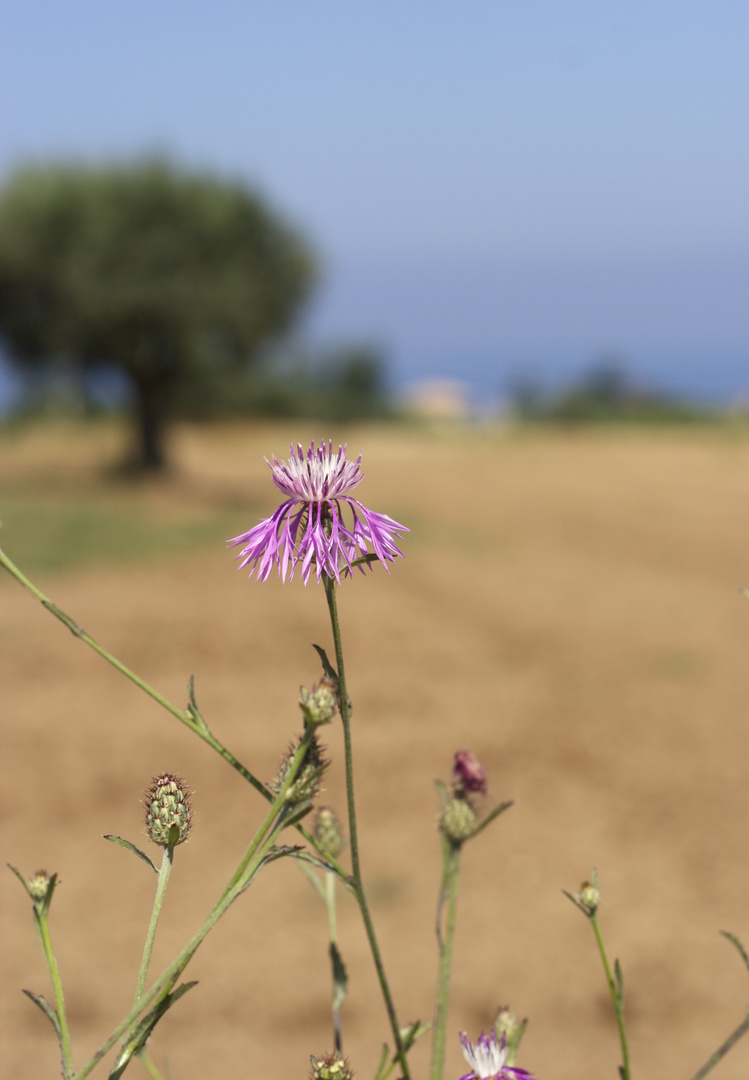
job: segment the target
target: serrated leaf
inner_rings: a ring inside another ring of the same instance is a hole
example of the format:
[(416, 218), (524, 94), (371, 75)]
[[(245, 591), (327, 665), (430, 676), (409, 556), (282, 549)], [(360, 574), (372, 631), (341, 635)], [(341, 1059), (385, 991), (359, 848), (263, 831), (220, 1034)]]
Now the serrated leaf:
[(338, 1011), (347, 993), (347, 973), (341, 956), (336, 944), (331, 941), (329, 949), (332, 968), (333, 985), (332, 1006), (334, 1012)]
[(727, 940), (733, 944), (741, 956), (747, 969), (749, 970), (749, 956), (737, 936), (730, 932), (725, 931), (721, 931), (721, 933)]
[(334, 679), (338, 682), (338, 674), (331, 664), (324, 649), (314, 643), (312, 647), (313, 647), (320, 657), (325, 675), (330, 678)]
[(131, 842), (115, 835), (105, 834), (103, 838), (130, 851), (148, 864), (158, 876), (159, 870), (148, 855)]
[(23, 988), (23, 993), (32, 1001), (37, 1005), (53, 1025), (58, 1036), (61, 1037), (61, 1029), (59, 1019), (57, 1012), (46, 1000), (43, 996)]

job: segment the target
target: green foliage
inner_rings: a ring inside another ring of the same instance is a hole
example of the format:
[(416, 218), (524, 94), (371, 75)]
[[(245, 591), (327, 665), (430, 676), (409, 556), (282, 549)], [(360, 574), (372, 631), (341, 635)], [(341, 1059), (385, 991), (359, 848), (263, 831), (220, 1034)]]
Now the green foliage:
[(216, 369), (203, 371), (200, 378), (185, 384), (179, 389), (175, 407), (181, 416), (196, 420), (217, 419), (229, 416), (261, 416), (282, 419), (287, 418), (320, 419), (335, 422), (386, 418), (390, 412), (385, 383), (385, 364), (378, 351), (368, 346), (352, 345), (326, 351), (319, 355), (312, 355), (298, 348), (269, 351), (256, 365), (236, 369), (217, 381)]
[(238, 184), (196, 174), (183, 174), (162, 161), (149, 161), (129, 166), (88, 167), (82, 166), (28, 167), (13, 175), (0, 195), (0, 334), (17, 364), (32, 369), (59, 355), (81, 368), (107, 363), (125, 371), (134, 387), (139, 425), (141, 466), (157, 467), (163, 463), (163, 424), (173, 401), (193, 383), (205, 390), (220, 381), (220, 374), (248, 364), (267, 342), (287, 330), (314, 281), (314, 260), (305, 243), (267, 208), (259, 197)]
[(552, 395), (546, 395), (530, 381), (518, 380), (512, 389), (512, 395), (518, 415), (525, 420), (573, 425), (616, 422), (635, 423), (688, 423), (716, 419), (718, 415), (706, 408), (687, 403), (671, 396), (637, 388), (631, 383), (619, 361), (604, 359), (590, 368), (579, 381)]

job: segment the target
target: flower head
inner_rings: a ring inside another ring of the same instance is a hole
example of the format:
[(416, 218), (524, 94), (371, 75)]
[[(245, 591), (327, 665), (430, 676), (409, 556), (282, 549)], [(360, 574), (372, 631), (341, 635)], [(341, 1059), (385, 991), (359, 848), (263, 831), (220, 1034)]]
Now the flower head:
[[(274, 484), (287, 498), (272, 515), (248, 531), (228, 541), (229, 546), (244, 545), (239, 554), (240, 568), (250, 565), (250, 579), (254, 572), (258, 581), (265, 582), (275, 564), (282, 581), (292, 580), (298, 564), (305, 586), (314, 564), (318, 582), (324, 573), (339, 583), (341, 571), (350, 575), (354, 561), (369, 554), (386, 566), (402, 553), (394, 541), (408, 529), (387, 515), (371, 511), (349, 494), (364, 478), (360, 468), (361, 455), (354, 461), (347, 460), (345, 444), (334, 454), (331, 439), (326, 446), (323, 439), (316, 451), (314, 440), (306, 454), (300, 444), (291, 447), (291, 457), (287, 462), (268, 461)], [(350, 526), (344, 523), (344, 504), (348, 506), (352, 519)], [(368, 562), (357, 564), (363, 574)]]
[(471, 1067), (471, 1071), (459, 1080), (533, 1080), (530, 1073), (513, 1065), (506, 1064), (507, 1058), (506, 1039), (504, 1033), (499, 1041), (493, 1028), (490, 1035), (481, 1034), (474, 1046), (463, 1032), (459, 1034), (464, 1056)]
[(460, 750), (455, 753), (452, 774), (452, 782), (457, 793), (461, 791), (476, 794), (485, 795), (487, 791), (487, 769), (474, 754), (466, 750)]

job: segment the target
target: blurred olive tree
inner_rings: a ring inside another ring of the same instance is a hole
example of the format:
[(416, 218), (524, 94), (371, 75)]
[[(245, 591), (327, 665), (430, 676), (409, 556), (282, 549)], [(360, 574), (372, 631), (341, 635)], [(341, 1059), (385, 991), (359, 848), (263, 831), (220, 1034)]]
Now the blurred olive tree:
[(148, 470), (165, 464), (164, 432), (170, 411), (182, 395), (209, 394), (225, 374), (248, 365), (264, 345), (288, 329), (315, 280), (315, 260), (305, 241), (245, 186), (205, 175), (185, 173), (162, 161), (146, 161), (131, 165), (26, 167), (13, 174), (0, 192), (0, 336), (16, 365), (30, 372), (61, 356), (82, 371), (106, 363), (124, 372), (130, 381), (137, 427), (135, 464)]

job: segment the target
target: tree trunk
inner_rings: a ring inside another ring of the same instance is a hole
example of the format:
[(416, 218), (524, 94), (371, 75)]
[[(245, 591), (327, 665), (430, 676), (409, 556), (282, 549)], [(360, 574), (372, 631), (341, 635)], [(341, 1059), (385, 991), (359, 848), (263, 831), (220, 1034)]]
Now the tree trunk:
[(166, 380), (145, 376), (135, 380), (135, 416), (137, 427), (137, 443), (135, 451), (135, 467), (143, 471), (159, 471), (164, 469), (166, 465), (165, 447), (166, 403), (168, 394)]

